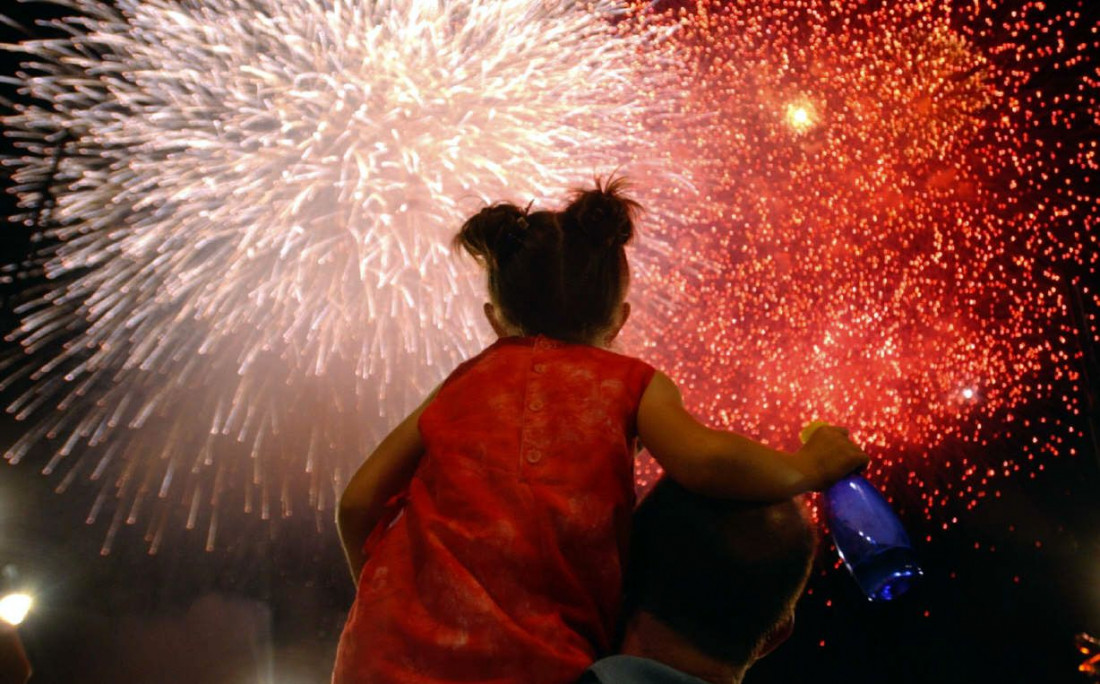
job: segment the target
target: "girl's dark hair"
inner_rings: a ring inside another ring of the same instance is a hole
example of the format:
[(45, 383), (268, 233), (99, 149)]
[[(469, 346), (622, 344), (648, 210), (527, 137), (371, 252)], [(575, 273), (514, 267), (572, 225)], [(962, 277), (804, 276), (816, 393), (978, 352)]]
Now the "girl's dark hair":
[(628, 281), (628, 267), (624, 247), (634, 235), (634, 219), (641, 206), (623, 194), (627, 182), (621, 177), (602, 182), (597, 178), (595, 189), (575, 190), (567, 207), (560, 212), (540, 211), (531, 213), (507, 202), (488, 206), (466, 221), (453, 242), (464, 249), (487, 270), (490, 295), (504, 317), (527, 335), (541, 334), (565, 341), (588, 343), (612, 323), (616, 307), (622, 300)]

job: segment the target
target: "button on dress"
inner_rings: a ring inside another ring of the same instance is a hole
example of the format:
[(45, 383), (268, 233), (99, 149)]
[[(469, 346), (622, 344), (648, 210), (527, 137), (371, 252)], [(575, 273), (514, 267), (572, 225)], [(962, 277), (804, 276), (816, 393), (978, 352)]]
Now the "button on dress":
[(391, 503), (391, 512), (367, 540), (359, 589), (340, 640), (333, 678), (335, 684), (436, 684), (446, 682), (565, 684), (574, 682), (594, 660), (610, 651), (620, 604), (623, 566), (634, 499), (634, 460), (638, 403), (655, 370), (641, 361), (591, 346), (568, 344), (540, 336), (504, 338), (454, 370), (418, 421), (426, 451), (406, 492)]

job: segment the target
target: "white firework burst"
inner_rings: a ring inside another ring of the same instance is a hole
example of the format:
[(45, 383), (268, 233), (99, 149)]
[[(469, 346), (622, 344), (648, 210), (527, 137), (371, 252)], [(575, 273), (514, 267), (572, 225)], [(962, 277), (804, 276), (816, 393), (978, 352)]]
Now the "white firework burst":
[(23, 152), (11, 161), (25, 223), (33, 213), (44, 248), (37, 258), (48, 285), (19, 308), (20, 324), (10, 338), (20, 349), (3, 371), (3, 386), (20, 390), (10, 410), (33, 425), (7, 455), (16, 463), (46, 436), (58, 441), (45, 471), (67, 468), (59, 489), (87, 476), (102, 485), (89, 521), (112, 510), (105, 550), (123, 523), (149, 519), (146, 537), (154, 551), (176, 510), (192, 528), (209, 502), (208, 545), (212, 547), (222, 503), (234, 498), (265, 516), (292, 512), (294, 483), (308, 477), (310, 508), (321, 511), (380, 433), (426, 394), (446, 372), (485, 341), (479, 311), (483, 285), (471, 265), (453, 258), (448, 242), (464, 217), (487, 201), (559, 199), (566, 189), (618, 166), (634, 177), (650, 174), (660, 148), (651, 122), (664, 116), (659, 72), (660, 42), (643, 32), (626, 35), (615, 27), (616, 3), (511, 0), (54, 0), (75, 12), (57, 25), (67, 36), (9, 46), (29, 56), (21, 76), (24, 94), (41, 103), (20, 106), (1, 120)]

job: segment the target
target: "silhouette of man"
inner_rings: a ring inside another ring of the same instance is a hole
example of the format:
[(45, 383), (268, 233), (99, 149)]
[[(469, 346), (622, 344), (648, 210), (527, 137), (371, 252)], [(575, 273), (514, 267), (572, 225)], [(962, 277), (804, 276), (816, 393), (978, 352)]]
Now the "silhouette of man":
[(0, 684), (24, 684), (29, 678), (31, 674), (31, 667), (15, 627), (0, 619)]
[(595, 662), (578, 684), (739, 684), (750, 666), (785, 640), (792, 631), (795, 604), (806, 585), (817, 543), (816, 533), (800, 499), (761, 503), (712, 499), (692, 494), (667, 477), (661, 480), (635, 511), (627, 573), (623, 637), (620, 654)]

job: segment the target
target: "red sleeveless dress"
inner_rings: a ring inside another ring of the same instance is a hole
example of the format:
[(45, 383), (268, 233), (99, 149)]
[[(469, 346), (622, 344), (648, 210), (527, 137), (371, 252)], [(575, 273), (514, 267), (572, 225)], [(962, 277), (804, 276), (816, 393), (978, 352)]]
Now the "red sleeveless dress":
[(334, 684), (437, 684), (449, 682), (568, 684), (611, 648), (621, 597), (622, 569), (634, 500), (633, 470), (637, 406), (655, 370), (644, 362), (590, 346), (568, 344), (541, 337), (502, 339), (455, 370), (420, 417), (419, 427), (427, 449), (407, 491), (366, 542), (367, 557), (357, 593), (339, 644), (333, 678)]

